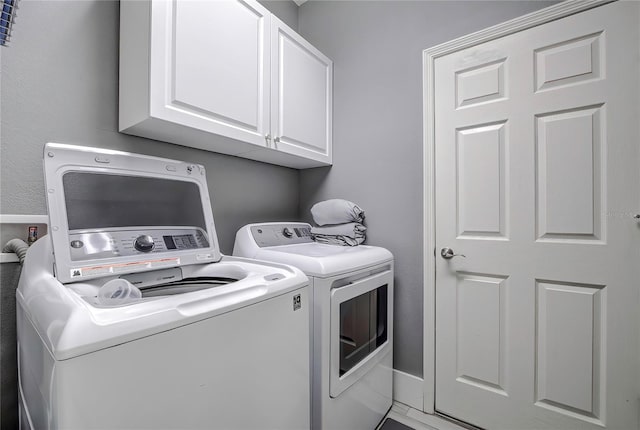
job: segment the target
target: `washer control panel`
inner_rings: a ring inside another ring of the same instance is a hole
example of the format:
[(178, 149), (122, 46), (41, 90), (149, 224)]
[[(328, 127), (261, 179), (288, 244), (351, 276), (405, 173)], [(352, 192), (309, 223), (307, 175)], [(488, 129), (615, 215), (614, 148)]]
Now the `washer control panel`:
[(274, 224), (270, 224), (251, 226), (251, 234), (256, 244), (260, 247), (266, 247), (293, 244), (313, 242), (311, 235), (311, 225), (304, 223), (278, 223)]
[(75, 232), (70, 233), (69, 247), (72, 261), (77, 261), (148, 254), (154, 254), (172, 251), (201, 249), (209, 247), (209, 242), (204, 232), (197, 228), (179, 228), (151, 229), (137, 229), (111, 230), (107, 229), (99, 231)]

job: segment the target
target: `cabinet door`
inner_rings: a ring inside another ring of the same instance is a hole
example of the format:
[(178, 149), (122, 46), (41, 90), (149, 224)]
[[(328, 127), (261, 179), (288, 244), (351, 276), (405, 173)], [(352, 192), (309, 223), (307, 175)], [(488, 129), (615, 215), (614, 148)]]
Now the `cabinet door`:
[(277, 150), (301, 156), (328, 164), (332, 162), (332, 82), (333, 62), (287, 26), (275, 17), (272, 17), (272, 57), (271, 61), (272, 73), (271, 98), (271, 130), (274, 146)]
[(152, 12), (151, 68), (151, 116), (208, 133), (213, 133), (264, 146), (269, 124), (269, 45), (270, 13), (255, 1), (230, 0), (220, 1), (180, 0), (154, 0)]

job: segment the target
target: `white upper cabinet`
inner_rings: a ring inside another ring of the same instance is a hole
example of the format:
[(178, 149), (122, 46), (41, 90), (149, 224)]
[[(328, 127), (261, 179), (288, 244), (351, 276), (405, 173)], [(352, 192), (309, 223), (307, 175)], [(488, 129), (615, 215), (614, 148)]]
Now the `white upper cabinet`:
[(279, 150), (326, 163), (331, 165), (332, 133), (332, 62), (324, 55), (277, 18), (272, 16), (271, 69), (272, 76), (271, 95), (271, 130), (274, 140), (274, 144)]
[(296, 168), (314, 167), (331, 164), (331, 122), (332, 62), (253, 0), (127, 0), (121, 3), (120, 77), (120, 132)]
[[(270, 16), (264, 9), (244, 2), (218, 1), (163, 1), (160, 6), (166, 9), (157, 13), (159, 26), (164, 28), (156, 33), (157, 43), (152, 43), (158, 63), (152, 65), (158, 72), (156, 85), (160, 88), (164, 87), (152, 105), (157, 108), (160, 115), (166, 113), (167, 119), (177, 121), (191, 121), (192, 126), (257, 144), (264, 144), (269, 120), (267, 104), (269, 87), (269, 41), (268, 36)], [(172, 17), (171, 22), (166, 20), (167, 15)]]

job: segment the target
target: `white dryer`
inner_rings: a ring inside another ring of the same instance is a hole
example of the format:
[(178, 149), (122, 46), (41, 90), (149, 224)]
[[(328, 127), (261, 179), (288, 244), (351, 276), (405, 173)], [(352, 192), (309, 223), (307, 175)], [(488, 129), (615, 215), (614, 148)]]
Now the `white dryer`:
[(312, 318), (312, 428), (331, 430), (374, 430), (392, 405), (393, 307), (393, 255), (384, 248), (362, 245), (353, 247), (319, 244), (311, 240), (309, 223), (277, 223), (250, 224), (237, 231), (233, 255), (293, 265), (307, 274), (311, 280), (313, 305)]
[(20, 424), (22, 429), (154, 429), (297, 429), (310, 427), (309, 366), (309, 313), (308, 278), (299, 270), (282, 264), (257, 262), (220, 255), (210, 203), (204, 166), (120, 152), (48, 143), (45, 148), (45, 173), (51, 234), (38, 240), (28, 251), (17, 293), (20, 406)]

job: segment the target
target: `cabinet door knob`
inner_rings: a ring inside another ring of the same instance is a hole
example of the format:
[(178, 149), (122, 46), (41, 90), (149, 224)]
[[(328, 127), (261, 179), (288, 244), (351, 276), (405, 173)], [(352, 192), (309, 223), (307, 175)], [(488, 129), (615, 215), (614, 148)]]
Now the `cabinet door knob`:
[(272, 135), (268, 134), (266, 135), (265, 136), (266, 146), (269, 147), (270, 147), (271, 136)]
[(280, 137), (275, 137), (274, 140), (274, 147), (278, 144), (279, 144), (281, 140), (280, 141)]

